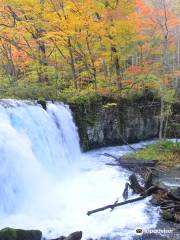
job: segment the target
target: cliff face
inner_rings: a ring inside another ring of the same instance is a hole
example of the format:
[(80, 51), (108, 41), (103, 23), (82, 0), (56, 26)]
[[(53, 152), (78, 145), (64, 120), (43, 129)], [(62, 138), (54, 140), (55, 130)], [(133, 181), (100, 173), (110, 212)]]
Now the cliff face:
[(72, 110), (77, 127), (78, 127), (81, 145), (83, 150), (87, 150), (99, 147), (117, 145), (124, 144), (124, 140), (129, 143), (133, 143), (142, 140), (151, 139), (158, 136), (159, 120), (158, 121), (159, 109), (159, 104), (152, 104), (152, 102), (132, 102), (122, 101), (117, 103), (106, 103), (105, 105), (97, 104), (91, 104), (87, 106), (81, 105), (74, 105), (70, 106)]

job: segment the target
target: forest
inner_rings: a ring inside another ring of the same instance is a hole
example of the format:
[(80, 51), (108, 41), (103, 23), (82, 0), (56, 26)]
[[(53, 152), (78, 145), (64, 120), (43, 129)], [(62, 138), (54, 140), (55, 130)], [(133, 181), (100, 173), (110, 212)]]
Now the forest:
[(44, 98), (49, 99), (73, 99), (99, 95), (116, 98), (141, 94), (148, 89), (161, 98), (161, 116), (169, 115), (171, 103), (177, 100), (180, 72), (180, 4), (178, 0), (171, 1), (163, 0), (120, 0), (85, 0), (38, 0), (0, 0), (0, 98), (6, 97), (28, 99)]

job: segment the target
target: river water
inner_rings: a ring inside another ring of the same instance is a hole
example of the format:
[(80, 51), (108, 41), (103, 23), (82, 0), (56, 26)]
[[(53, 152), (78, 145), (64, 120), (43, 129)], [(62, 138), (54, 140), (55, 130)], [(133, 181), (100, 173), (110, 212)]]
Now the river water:
[[(74, 231), (83, 231), (83, 239), (105, 237), (123, 239), (131, 239), (135, 233), (135, 229), (140, 227), (144, 229), (155, 228), (159, 217), (159, 209), (150, 205), (149, 198), (142, 201), (120, 207), (111, 212), (108, 210), (89, 216), (86, 215), (87, 211), (109, 204), (115, 203), (116, 199), (123, 202), (122, 195), (126, 181), (131, 173), (124, 169), (104, 165), (111, 160), (101, 154), (105, 152), (114, 154), (120, 156), (130, 151), (129, 147), (125, 146), (104, 148), (82, 154), (80, 149), (78, 132), (73, 120), (69, 107), (62, 104), (53, 104), (49, 103), (46, 111), (39, 106), (29, 102), (8, 100), (0, 102), (0, 218), (0, 227), (10, 227), (28, 229), (38, 229), (42, 231), (45, 238), (54, 238), (60, 235), (67, 235)], [(136, 148), (142, 147), (144, 143), (132, 145)]]

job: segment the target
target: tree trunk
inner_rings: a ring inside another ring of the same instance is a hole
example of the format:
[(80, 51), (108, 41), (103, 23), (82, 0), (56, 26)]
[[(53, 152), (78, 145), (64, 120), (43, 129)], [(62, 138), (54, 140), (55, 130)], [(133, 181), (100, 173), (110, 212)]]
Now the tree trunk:
[(164, 36), (163, 47), (163, 78), (161, 84), (161, 107), (160, 120), (159, 137), (160, 141), (163, 137), (164, 125), (165, 115), (164, 117), (165, 111), (165, 87), (166, 89), (165, 81), (169, 69), (168, 64), (168, 44), (169, 40), (168, 39), (169, 33), (168, 24), (167, 11), (166, 7), (167, 8), (165, 0), (163, 0), (162, 5), (164, 13), (164, 26), (163, 26), (165, 30)]
[(72, 50), (71, 40), (72, 39), (68, 38), (68, 46), (70, 58), (70, 62), (72, 74), (74, 85), (75, 89), (77, 89), (78, 88), (77, 83), (76, 73), (75, 66), (74, 58)]

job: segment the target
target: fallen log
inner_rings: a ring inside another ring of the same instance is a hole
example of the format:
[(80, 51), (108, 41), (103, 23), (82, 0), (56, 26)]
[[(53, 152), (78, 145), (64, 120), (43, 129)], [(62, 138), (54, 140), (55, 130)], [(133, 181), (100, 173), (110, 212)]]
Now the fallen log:
[(117, 162), (115, 163), (106, 163), (106, 165), (115, 166), (119, 166), (130, 169), (130, 168), (139, 167), (145, 167), (154, 168), (155, 166), (158, 162), (157, 160), (149, 160), (137, 159), (133, 159), (127, 158), (129, 159), (123, 159), (114, 155), (107, 153), (102, 153), (104, 154), (99, 154), (113, 159)]
[[(117, 198), (115, 202), (114, 203), (114, 204), (118, 203), (119, 199)], [(111, 213), (114, 209), (114, 206), (111, 210)]]
[(141, 196), (148, 196), (152, 195), (152, 194), (157, 192), (159, 188), (158, 187), (153, 185), (154, 186), (152, 186), (144, 191), (145, 192), (141, 193)]
[(111, 166), (118, 166), (119, 168), (120, 164), (111, 163), (107, 163), (104, 165)]
[(171, 200), (164, 200), (158, 205), (162, 206), (170, 204), (180, 204), (180, 202)]
[(104, 206), (105, 207), (98, 208), (87, 212), (87, 215), (90, 216), (92, 214), (103, 211), (107, 209), (111, 209), (111, 210), (117, 207), (131, 203), (141, 200), (146, 198), (148, 196), (143, 195), (145, 196), (142, 196), (132, 199), (118, 203), (113, 204)]
[(127, 158), (129, 159), (119, 159), (118, 163), (121, 165), (132, 165), (133, 168), (133, 166), (144, 167), (155, 167), (155, 165), (159, 162), (156, 160), (149, 160), (137, 159), (133, 159)]
[(134, 193), (139, 194), (143, 192), (144, 190), (144, 189), (139, 183), (135, 174), (131, 174), (133, 175), (130, 175), (129, 179), (131, 188), (132, 188)]
[[(153, 168), (156, 164), (159, 161), (157, 161), (131, 160), (132, 161), (119, 159), (118, 158), (110, 154), (106, 154), (104, 155), (115, 159), (117, 164), (109, 163), (107, 165), (115, 166), (119, 166), (127, 168), (129, 167), (133, 168), (139, 164), (139, 167), (143, 169), (143, 173), (139, 175), (141, 175), (143, 181), (141, 183), (135, 174), (130, 175), (129, 180), (130, 181), (126, 183), (125, 188), (123, 192), (123, 198), (126, 200), (122, 202), (115, 201), (114, 204), (107, 205), (103, 207), (92, 210), (87, 212), (88, 217), (92, 214), (103, 211), (109, 209), (112, 211), (117, 207), (138, 201), (145, 199), (147, 197), (152, 195), (152, 197), (151, 202), (156, 205), (159, 205), (163, 211), (164, 212), (171, 212), (172, 218), (174, 222), (174, 219), (178, 222), (180, 218), (180, 188), (175, 189), (177, 190), (170, 191), (167, 189), (157, 185), (153, 184), (152, 180), (153, 178)], [(127, 200), (128, 198), (128, 191), (130, 187), (132, 189), (134, 193), (139, 194), (140, 194), (140, 196), (136, 198)], [(147, 169), (144, 164), (149, 165)]]
[(131, 188), (130, 184), (128, 183), (126, 183), (125, 186), (125, 188), (122, 195), (124, 200), (127, 200), (128, 198), (128, 194), (129, 186)]
[(171, 205), (162, 207), (160, 208), (165, 210), (166, 209), (173, 209), (180, 210), (180, 204), (178, 205)]
[(106, 163), (106, 165), (113, 166), (119, 166), (130, 169), (128, 168), (141, 167), (148, 167), (153, 168), (158, 162), (159, 161), (153, 160), (144, 160), (128, 159), (126, 160), (122, 159), (118, 159), (117, 157), (107, 154), (109, 155), (103, 154), (105, 156), (110, 157), (116, 160), (116, 163)]
[(125, 188), (122, 195), (125, 201), (126, 200), (128, 199), (129, 188), (131, 188), (133, 192), (134, 193), (139, 194), (143, 192), (144, 190), (143, 186), (142, 188), (141, 185), (139, 183), (135, 174), (131, 174), (133, 175), (130, 175), (129, 180), (130, 183), (127, 182), (125, 185)]

